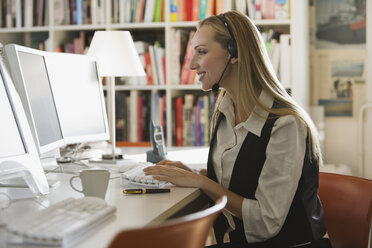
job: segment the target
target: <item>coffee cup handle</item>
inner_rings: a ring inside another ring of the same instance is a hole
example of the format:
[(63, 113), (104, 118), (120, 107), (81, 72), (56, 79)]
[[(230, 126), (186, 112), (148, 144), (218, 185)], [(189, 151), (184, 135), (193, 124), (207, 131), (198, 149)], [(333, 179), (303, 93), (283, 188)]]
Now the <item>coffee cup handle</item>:
[(83, 193), (83, 191), (76, 188), (73, 184), (73, 180), (76, 178), (80, 178), (80, 176), (72, 176), (70, 179), (69, 184), (70, 182), (70, 186), (73, 187), (71, 188), (78, 192)]

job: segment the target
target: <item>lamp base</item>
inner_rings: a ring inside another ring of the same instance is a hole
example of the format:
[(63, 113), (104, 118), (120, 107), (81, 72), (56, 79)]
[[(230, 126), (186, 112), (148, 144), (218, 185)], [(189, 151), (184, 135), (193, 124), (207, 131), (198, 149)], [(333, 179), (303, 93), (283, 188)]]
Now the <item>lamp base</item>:
[(89, 163), (97, 165), (99, 167), (107, 169), (114, 172), (118, 172), (121, 173), (133, 168), (139, 165), (139, 163), (137, 160), (127, 159), (92, 159), (94, 160), (89, 160)]
[(102, 154), (101, 158), (98, 158), (89, 160), (89, 163), (106, 164), (120, 164), (124, 161), (123, 156), (122, 154)]

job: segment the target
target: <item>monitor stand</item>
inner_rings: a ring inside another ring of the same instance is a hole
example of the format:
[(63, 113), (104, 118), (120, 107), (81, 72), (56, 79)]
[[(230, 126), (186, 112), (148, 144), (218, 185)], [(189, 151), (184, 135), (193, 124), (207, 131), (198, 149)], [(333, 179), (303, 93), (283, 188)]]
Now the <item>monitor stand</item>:
[(0, 164), (0, 182), (7, 182), (9, 187), (12, 180), (19, 180), (22, 178), (27, 186), (33, 193), (38, 195), (41, 194), (45, 194), (49, 192), (47, 184), (46, 178), (41, 169), (39, 170), (34, 168), (33, 170), (28, 168), (22, 164), (15, 161), (5, 161)]
[(46, 153), (40, 154), (40, 160), (44, 171), (51, 171), (58, 168), (57, 158), (61, 157), (60, 156), (60, 153), (58, 148), (56, 149), (55, 149)]

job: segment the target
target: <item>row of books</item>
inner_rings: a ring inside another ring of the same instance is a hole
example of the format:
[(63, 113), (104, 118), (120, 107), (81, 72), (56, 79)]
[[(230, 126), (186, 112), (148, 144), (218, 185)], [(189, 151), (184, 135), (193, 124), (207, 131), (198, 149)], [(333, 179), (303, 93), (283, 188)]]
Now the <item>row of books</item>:
[[(118, 91), (116, 94), (116, 129), (117, 141), (138, 142), (146, 142), (150, 141), (149, 131), (150, 121), (151, 120), (162, 126), (163, 130), (166, 130), (166, 98), (164, 94), (157, 92), (153, 93), (148, 91), (141, 92), (137, 91)], [(165, 139), (166, 137), (166, 131), (164, 131)]]
[(265, 41), (267, 51), (274, 70), (278, 78), (285, 88), (291, 88), (291, 38), (290, 34), (284, 34), (277, 32), (272, 29), (267, 29), (262, 32), (262, 36), (264, 43)]
[(145, 41), (135, 41), (134, 43), (138, 53), (141, 62), (146, 73), (146, 77), (132, 77), (120, 78), (118, 84), (135, 86), (154, 85), (166, 85), (166, 68), (165, 49), (158, 40), (151, 44)]
[(197, 97), (193, 94), (184, 94), (186, 95), (174, 98), (172, 104), (172, 123), (176, 125), (172, 125), (172, 143), (177, 146), (208, 146), (210, 137), (209, 132), (209, 128), (210, 118), (213, 112), (215, 98), (214, 94), (211, 94)]
[(62, 44), (61, 44), (57, 47), (56, 51), (61, 52), (71, 53), (80, 54), (85, 54), (87, 53), (88, 45), (93, 37), (93, 33), (89, 32), (80, 31), (76, 37), (72, 38), (72, 41), (66, 42)]
[(195, 32), (194, 30), (188, 31), (181, 29), (171, 29), (171, 38), (172, 42), (171, 47), (172, 53), (171, 51), (172, 56), (171, 57), (172, 61), (171, 66), (172, 70), (171, 80), (172, 84), (179, 84), (181, 85), (194, 84), (198, 83), (198, 78), (196, 75), (196, 71), (189, 68), (190, 64), (193, 54), (192, 39)]
[(235, 0), (236, 5), (236, 9), (247, 15), (252, 19), (256, 20), (267, 19), (290, 19), (289, 8), (290, 4), (290, 0)]
[(165, 0), (113, 0), (112, 15), (111, 22), (116, 23), (123, 23), (146, 22), (161, 22), (165, 21)]
[(255, 20), (266, 19), (289, 19), (289, 0), (170, 0), (170, 21), (194, 21), (201, 20), (208, 16), (217, 14), (232, 10), (237, 10), (250, 17)]
[(41, 26), (48, 25), (49, 16), (48, 15), (48, 5), (50, 1), (44, 0), (0, 0), (1, 11), (0, 12), (0, 27), (7, 28), (17, 28), (24, 27)]
[(54, 0), (54, 25), (69, 25), (96, 24), (105, 24), (105, 6), (106, 0)]

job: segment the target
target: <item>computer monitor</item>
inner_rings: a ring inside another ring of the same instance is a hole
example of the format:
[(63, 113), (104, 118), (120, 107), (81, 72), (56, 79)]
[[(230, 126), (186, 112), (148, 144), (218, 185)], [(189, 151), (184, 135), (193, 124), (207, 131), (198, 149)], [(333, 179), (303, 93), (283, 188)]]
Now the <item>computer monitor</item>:
[(98, 75), (96, 59), (90, 56), (65, 53), (47, 52), (45, 56), (46, 65), (53, 93), (58, 114), (63, 136), (66, 143), (70, 144), (97, 141), (109, 140), (109, 131), (104, 97), (102, 87), (102, 83)]
[(23, 177), (33, 193), (38, 194), (47, 194), (49, 191), (49, 186), (42, 168), (38, 154), (28, 122), (20, 99), (15, 89), (10, 76), (1, 58), (0, 59), (0, 114), (1, 118), (0, 125), (0, 181), (10, 179), (17, 177)]
[(44, 57), (45, 52), (13, 44), (9, 44), (4, 47), (5, 56), (9, 65), (10, 70), (13, 77), (14, 84), (20, 96), (33, 136), (37, 148), (40, 155), (53, 151), (57, 149), (65, 144), (63, 138), (53, 94), (48, 75)]

